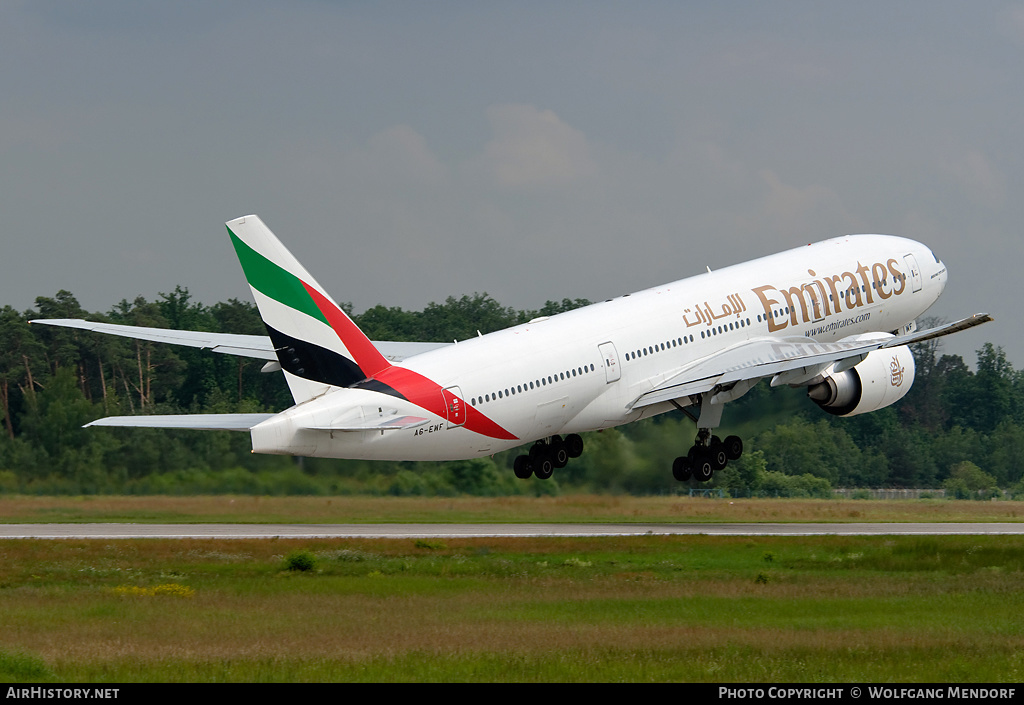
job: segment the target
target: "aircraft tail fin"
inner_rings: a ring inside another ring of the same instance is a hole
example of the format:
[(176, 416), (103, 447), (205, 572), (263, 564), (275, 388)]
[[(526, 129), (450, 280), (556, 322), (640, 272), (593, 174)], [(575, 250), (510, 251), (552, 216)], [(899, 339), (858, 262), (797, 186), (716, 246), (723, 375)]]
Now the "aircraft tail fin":
[(230, 237), (296, 403), (318, 396), (332, 387), (345, 387), (374, 375), (391, 365), (348, 316), (257, 216), (249, 215), (226, 223)]

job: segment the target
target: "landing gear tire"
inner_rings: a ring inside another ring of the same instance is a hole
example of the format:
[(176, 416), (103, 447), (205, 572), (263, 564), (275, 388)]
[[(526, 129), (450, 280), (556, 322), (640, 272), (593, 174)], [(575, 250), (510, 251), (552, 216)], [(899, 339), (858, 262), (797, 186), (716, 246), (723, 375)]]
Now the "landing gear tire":
[(583, 451), (584, 443), (582, 437), (577, 434), (571, 434), (565, 437), (565, 443), (566, 449), (570, 458), (579, 458)]
[(520, 455), (515, 458), (513, 468), (515, 476), (520, 479), (528, 479), (533, 473), (532, 463), (528, 455)]
[(674, 459), (672, 470), (674, 479), (680, 482), (684, 482), (690, 479), (691, 475), (689, 460), (688, 456), (681, 456)]
[(725, 445), (715, 437), (711, 445), (706, 451), (714, 471), (718, 471), (724, 469), (728, 462), (728, 457)]
[(543, 444), (537, 444), (531, 448), (530, 455), (530, 461), (533, 468), (533, 473), (538, 479), (545, 480), (551, 477), (555, 468), (553, 457), (547, 446)]
[(552, 459), (555, 468), (560, 469), (564, 468), (568, 464), (569, 456), (568, 449), (564, 441), (558, 436), (554, 436), (551, 440), (549, 446)]
[(688, 456), (692, 477), (699, 482), (705, 482), (710, 481), (713, 476), (714, 470), (711, 455), (707, 450), (695, 446), (692, 447)]
[(727, 458), (730, 461), (736, 461), (742, 456), (743, 448), (743, 444), (742, 439), (737, 436), (733, 435), (727, 437), (724, 442)]

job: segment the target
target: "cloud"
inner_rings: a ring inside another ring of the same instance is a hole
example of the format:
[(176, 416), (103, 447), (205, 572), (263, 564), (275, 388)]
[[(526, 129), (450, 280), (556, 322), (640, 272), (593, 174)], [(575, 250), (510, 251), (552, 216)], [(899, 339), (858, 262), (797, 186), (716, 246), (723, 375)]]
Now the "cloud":
[(503, 188), (527, 188), (563, 186), (594, 175), (597, 169), (591, 150), (583, 133), (565, 123), (551, 110), (540, 110), (532, 105), (495, 105), (486, 111), (495, 137), (486, 144), (478, 166)]

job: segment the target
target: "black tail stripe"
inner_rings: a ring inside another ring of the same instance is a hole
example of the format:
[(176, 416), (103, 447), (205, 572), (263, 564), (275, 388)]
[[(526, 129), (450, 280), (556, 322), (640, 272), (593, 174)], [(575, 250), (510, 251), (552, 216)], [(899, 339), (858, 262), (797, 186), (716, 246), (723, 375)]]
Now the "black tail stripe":
[(408, 401), (407, 397), (388, 385), (375, 379), (366, 379), (352, 386), (360, 389), (364, 389), (385, 394)]
[(355, 362), (340, 354), (322, 347), (287, 335), (266, 324), (267, 330), (277, 354), (278, 360), (284, 370), (303, 379), (341, 387), (347, 387), (366, 378), (366, 376)]

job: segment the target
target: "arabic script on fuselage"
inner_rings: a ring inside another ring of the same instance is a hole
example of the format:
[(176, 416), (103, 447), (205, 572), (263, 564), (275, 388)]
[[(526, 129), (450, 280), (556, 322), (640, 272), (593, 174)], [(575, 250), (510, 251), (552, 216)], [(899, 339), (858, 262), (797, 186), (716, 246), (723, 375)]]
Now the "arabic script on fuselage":
[(721, 306), (712, 307), (707, 301), (695, 305), (693, 309), (685, 308), (683, 318), (688, 327), (704, 324), (710, 327), (715, 325), (716, 321), (733, 316), (740, 318), (747, 308), (739, 294), (730, 294)]

